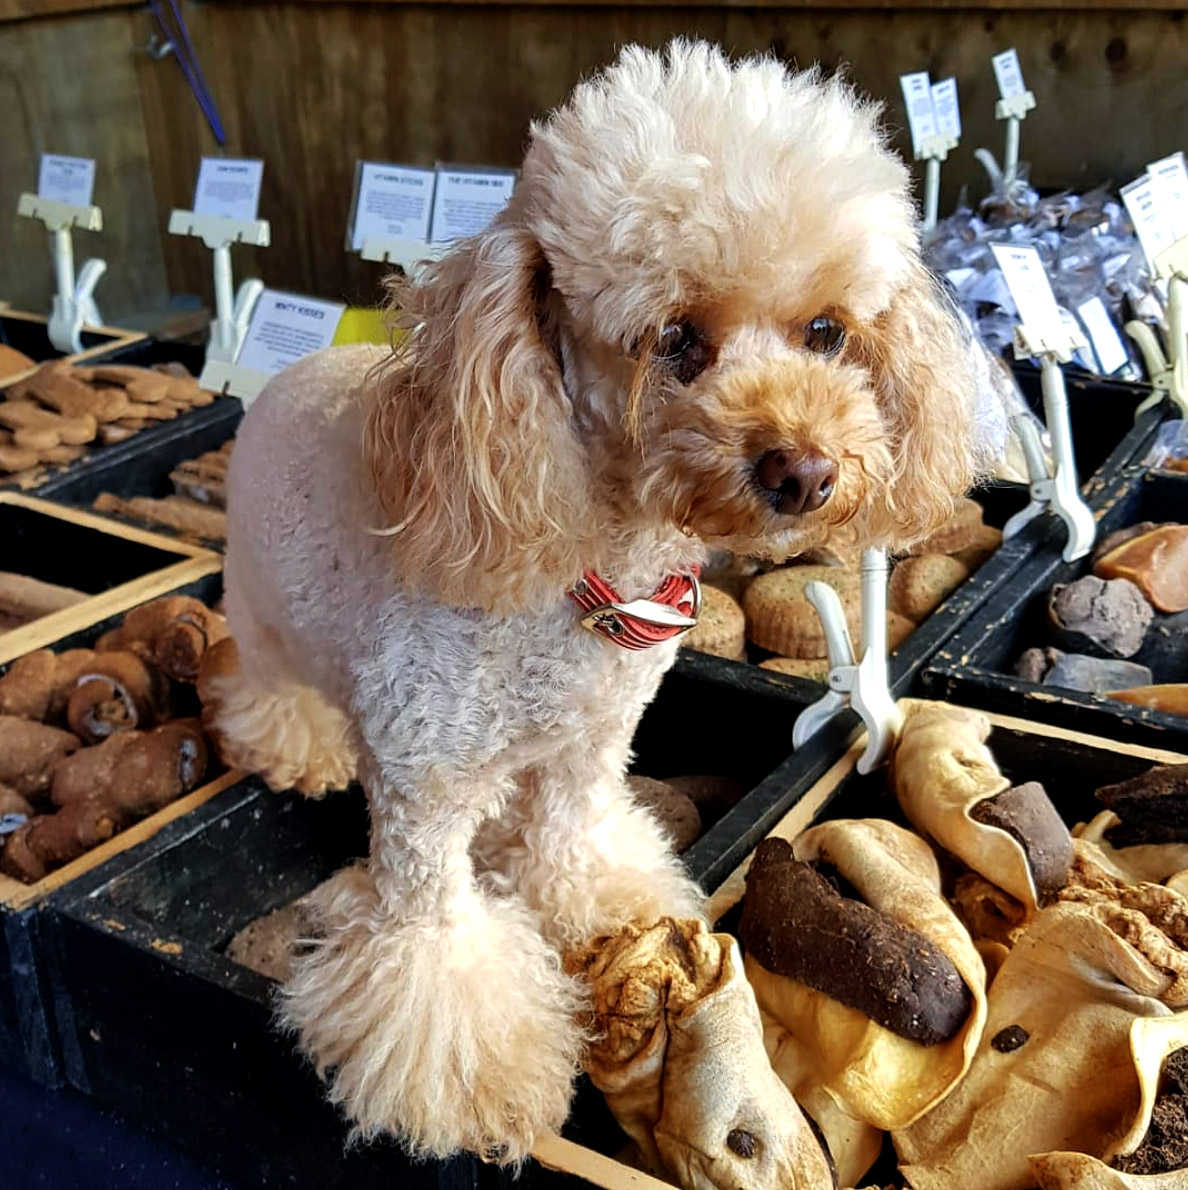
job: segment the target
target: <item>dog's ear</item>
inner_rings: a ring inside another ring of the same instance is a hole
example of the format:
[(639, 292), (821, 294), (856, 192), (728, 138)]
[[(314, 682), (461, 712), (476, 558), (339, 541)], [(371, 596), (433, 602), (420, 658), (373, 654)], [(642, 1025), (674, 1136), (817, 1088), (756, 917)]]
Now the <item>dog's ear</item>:
[[(884, 530), (890, 548), (903, 548), (928, 536), (952, 515), (957, 499), (966, 493), (976, 478), (973, 416), (977, 383), (971, 343), (946, 295), (926, 268), (915, 260), (905, 283), (896, 293), (888, 309), (857, 333), (859, 355), (871, 373), (888, 433), (893, 468), (886, 487)], [(872, 509), (872, 525), (884, 520)]]
[(363, 447), (403, 580), (455, 605), (510, 612), (540, 605), (581, 575), (586, 517), (585, 457), (575, 432), (561, 374), (560, 352), (546, 307), (552, 296), (547, 264), (536, 242), (523, 228), (498, 221), (394, 294), (403, 318), (417, 324), (405, 348), (377, 378), (370, 393)]

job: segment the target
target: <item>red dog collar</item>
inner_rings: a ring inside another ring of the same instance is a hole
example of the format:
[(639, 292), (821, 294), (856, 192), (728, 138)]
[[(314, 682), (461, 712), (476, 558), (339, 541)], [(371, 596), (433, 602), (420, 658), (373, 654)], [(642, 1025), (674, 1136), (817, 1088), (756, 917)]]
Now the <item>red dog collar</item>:
[(701, 596), (696, 567), (691, 574), (671, 574), (649, 598), (625, 602), (610, 584), (593, 572), (587, 572), (567, 593), (584, 613), (581, 623), (583, 627), (626, 649), (642, 650), (671, 639), (687, 631), (695, 625), (700, 610)]

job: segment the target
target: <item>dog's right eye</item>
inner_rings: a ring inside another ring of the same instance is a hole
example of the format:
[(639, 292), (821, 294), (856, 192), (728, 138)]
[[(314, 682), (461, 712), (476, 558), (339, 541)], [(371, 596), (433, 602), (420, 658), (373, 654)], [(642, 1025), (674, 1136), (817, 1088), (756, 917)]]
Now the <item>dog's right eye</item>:
[(671, 368), (676, 379), (682, 384), (688, 385), (713, 362), (714, 353), (711, 345), (701, 329), (687, 319), (666, 324), (659, 330), (654, 351), (654, 357)]

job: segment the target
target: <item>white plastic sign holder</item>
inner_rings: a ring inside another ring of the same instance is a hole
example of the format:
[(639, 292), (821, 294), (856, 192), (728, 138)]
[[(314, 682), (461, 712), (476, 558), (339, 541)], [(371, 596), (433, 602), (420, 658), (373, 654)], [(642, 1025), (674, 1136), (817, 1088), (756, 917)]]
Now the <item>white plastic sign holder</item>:
[(1028, 113), (1036, 107), (1035, 95), (1028, 90), (1006, 99), (998, 99), (996, 106), (996, 118), (1006, 123), (1003, 171), (1004, 181), (1008, 187), (1017, 179), (1020, 145), (1020, 125)]
[(1185, 287), (1188, 282), (1188, 238), (1182, 238), (1158, 254), (1152, 263), (1156, 275), (1166, 280), (1168, 288), (1168, 347), (1166, 357), (1152, 329), (1144, 323), (1136, 321), (1127, 324), (1125, 330), (1139, 346), (1143, 354), (1154, 391), (1136, 408), (1136, 419), (1167, 396), (1176, 407), (1181, 418), (1188, 418), (1188, 340), (1185, 322)]
[(793, 733), (794, 748), (801, 748), (825, 723), (850, 706), (860, 715), (867, 732), (867, 745), (857, 765), (859, 773), (869, 773), (886, 761), (902, 726), (902, 715), (890, 693), (887, 662), (887, 592), (888, 562), (884, 548), (864, 549), (861, 560), (861, 604), (862, 660), (856, 664), (854, 651), (840, 600), (833, 588), (823, 582), (810, 582), (805, 594), (822, 621), (830, 665), (828, 678), (829, 692), (805, 709), (796, 720)]
[(243, 220), (176, 209), (170, 214), (169, 234), (198, 237), (212, 250), (216, 315), (211, 324), (211, 335), (207, 351), (207, 363), (200, 381), (206, 387), (221, 391), (213, 372), (207, 373), (212, 364), (233, 365), (248, 329), (255, 306), (264, 289), (263, 281), (254, 278), (243, 282), (236, 293), (233, 286), (230, 247), (237, 242), (265, 248), (270, 245), (270, 223), (266, 220)]
[(442, 258), (452, 247), (452, 243), (433, 243), (405, 237), (366, 236), (359, 256), (365, 260), (397, 265), (411, 275), (419, 264), (436, 261)]
[(51, 344), (64, 355), (82, 351), (81, 332), (84, 326), (101, 326), (102, 321), (93, 297), (94, 290), (107, 267), (105, 260), (90, 257), (75, 276), (72, 231), (75, 227), (90, 231), (102, 231), (103, 223), (101, 210), (95, 205), (80, 206), (43, 198), (31, 193), (22, 193), (18, 201), (18, 215), (42, 221), (49, 233), (56, 288), (47, 329)]
[(916, 160), (924, 160), (926, 164), (923, 227), (926, 232), (934, 230), (937, 224), (941, 173), (941, 166), (950, 151), (957, 147), (958, 142), (957, 138), (941, 133), (924, 140), (916, 154)]

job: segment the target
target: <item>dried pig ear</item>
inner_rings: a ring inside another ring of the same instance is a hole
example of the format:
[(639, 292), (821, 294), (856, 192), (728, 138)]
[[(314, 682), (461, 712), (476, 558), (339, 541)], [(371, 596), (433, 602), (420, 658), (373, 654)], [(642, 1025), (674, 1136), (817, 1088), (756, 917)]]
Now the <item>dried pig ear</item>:
[[(794, 1036), (812, 1062), (812, 1080), (834, 1098), (849, 1116), (881, 1129), (906, 1126), (943, 1098), (961, 1078), (977, 1046), (985, 1015), (985, 968), (972, 940), (941, 895), (939, 872), (933, 851), (917, 836), (883, 819), (828, 821), (800, 835), (793, 848), (796, 861), (828, 865), (871, 913), (925, 940), (950, 963), (963, 985), (964, 1017), (944, 1041), (930, 1036), (931, 1045), (910, 1039), (870, 1018), (866, 1013), (809, 984), (766, 969), (758, 952), (777, 945), (785, 956), (802, 945), (799, 929), (782, 930), (764, 918), (763, 901), (750, 878), (740, 931), (748, 949), (747, 970), (761, 1008)], [(931, 971), (925, 981), (913, 981), (917, 992), (926, 985), (947, 988), (947, 981)], [(814, 961), (826, 967), (833, 963), (831, 948), (820, 948)], [(846, 917), (841, 927), (866, 929), (864, 924)], [(882, 931), (866, 938), (873, 954)], [(935, 1020), (951, 1021), (951, 1004)]]
[(1014, 788), (998, 768), (985, 742), (990, 732), (990, 722), (977, 712), (939, 704), (907, 703), (905, 719), (892, 759), (890, 781), (904, 813), (915, 827), (1027, 907), (1035, 910), (1063, 885), (1073, 858), (1071, 837), (1040, 785), (1034, 782)]
[(588, 1051), (587, 1070), (618, 1120), (652, 1166), (671, 1175), (685, 1190), (782, 1190), (789, 1186), (811, 1190), (835, 1190), (834, 1172), (823, 1147), (793, 1097), (773, 1072), (763, 1047), (763, 1029), (753, 995), (744, 978), (736, 942), (727, 935), (710, 935), (702, 921), (664, 919), (649, 928), (631, 926), (566, 956), (566, 970), (584, 977), (592, 997), (591, 1030), (597, 1039)]
[(1072, 1150), (1109, 1162), (1137, 1146), (1149, 1125), (1152, 1076), (1168, 1052), (1188, 1044), (1188, 1013), (1170, 1015), (1159, 997), (1168, 987), (1167, 977), (1102, 921), (1079, 905), (1060, 903), (1040, 912), (1006, 959), (989, 992), (989, 1009), (983, 1038), (968, 1073), (948, 1098), (910, 1127), (892, 1133), (903, 1173), (914, 1190), (952, 1190), (956, 1186), (990, 1190), (1013, 1190), (1034, 1185), (1029, 1158)]
[(1094, 817), (1089, 823), (1078, 826), (1073, 832), (1079, 853), (1089, 847), (1088, 853), (1096, 864), (1119, 878), (1133, 882), (1162, 883), (1183, 872), (1188, 872), (1188, 842), (1144, 843), (1115, 847), (1106, 836), (1122, 822), (1114, 812), (1106, 810)]

